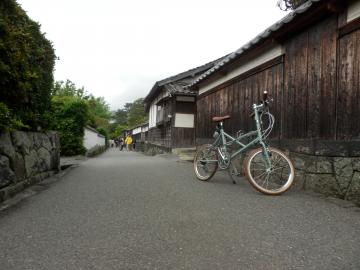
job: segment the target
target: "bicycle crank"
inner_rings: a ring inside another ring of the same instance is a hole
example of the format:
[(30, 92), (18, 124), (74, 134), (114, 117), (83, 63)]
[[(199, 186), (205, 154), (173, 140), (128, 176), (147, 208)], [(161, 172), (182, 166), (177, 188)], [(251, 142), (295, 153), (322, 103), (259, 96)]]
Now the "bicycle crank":
[(225, 170), (230, 167), (231, 158), (230, 154), (224, 149), (218, 149), (219, 154), (218, 165), (220, 169)]

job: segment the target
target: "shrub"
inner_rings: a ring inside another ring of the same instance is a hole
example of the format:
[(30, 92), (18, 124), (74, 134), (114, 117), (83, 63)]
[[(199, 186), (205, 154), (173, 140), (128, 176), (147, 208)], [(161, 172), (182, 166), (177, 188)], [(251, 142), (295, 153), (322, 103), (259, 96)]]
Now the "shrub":
[(29, 127), (25, 125), (19, 120), (15, 118), (7, 106), (7, 105), (1, 102), (0, 103), (0, 131), (11, 130), (18, 129), (29, 128)]
[(109, 146), (109, 135), (107, 131), (103, 128), (98, 128), (97, 130), (101, 135), (105, 136), (105, 145), (107, 149)]
[(85, 154), (86, 150), (83, 145), (84, 129), (87, 122), (88, 118), (89, 111), (87, 103), (85, 101), (75, 97), (59, 97), (57, 96), (53, 98), (52, 107), (53, 109), (51, 115), (52, 120), (51, 124), (51, 128), (58, 131), (60, 135), (61, 155), (66, 156), (71, 156), (81, 154)]

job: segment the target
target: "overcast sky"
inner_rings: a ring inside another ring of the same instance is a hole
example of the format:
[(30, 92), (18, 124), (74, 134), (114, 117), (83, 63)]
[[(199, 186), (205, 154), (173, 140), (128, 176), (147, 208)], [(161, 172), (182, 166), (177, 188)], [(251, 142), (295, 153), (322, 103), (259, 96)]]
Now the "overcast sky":
[(87, 91), (97, 96), (103, 96), (110, 105), (112, 110), (120, 109), (126, 103), (147, 95), (155, 82), (214, 60), (237, 49), (287, 14), (276, 6), (277, 0), (177, 0), (101, 0), (17, 0), (31, 18), (41, 24), (41, 30), (46, 33), (46, 37), (53, 42), (57, 55), (60, 59), (56, 63), (55, 80), (71, 79), (78, 87), (84, 86)]

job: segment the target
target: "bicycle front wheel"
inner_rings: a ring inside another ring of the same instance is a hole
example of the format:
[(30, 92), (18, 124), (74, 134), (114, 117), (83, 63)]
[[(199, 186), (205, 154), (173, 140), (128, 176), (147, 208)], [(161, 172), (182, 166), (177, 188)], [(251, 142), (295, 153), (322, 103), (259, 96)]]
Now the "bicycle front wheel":
[(248, 179), (251, 185), (257, 190), (265, 194), (270, 195), (279, 195), (283, 193), (289, 189), (293, 183), (294, 179), (294, 167), (290, 159), (281, 151), (277, 149), (273, 148), (269, 148), (269, 153), (271, 164), (271, 168), (267, 168), (265, 157), (263, 152), (263, 148), (259, 148), (250, 153), (245, 164), (245, 172)]
[(196, 177), (200, 180), (205, 181), (209, 180), (215, 173), (218, 167), (218, 161), (217, 150), (213, 149), (211, 145), (203, 145), (196, 153), (194, 159), (194, 169)]

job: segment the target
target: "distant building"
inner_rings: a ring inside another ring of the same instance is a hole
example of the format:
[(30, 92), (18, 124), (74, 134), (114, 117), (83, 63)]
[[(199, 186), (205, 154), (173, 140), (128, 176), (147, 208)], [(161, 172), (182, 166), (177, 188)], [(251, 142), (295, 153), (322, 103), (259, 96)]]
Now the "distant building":
[(212, 68), (219, 60), (217, 60), (204, 65), (162, 80), (155, 83), (153, 87), (145, 98), (146, 107), (149, 114), (149, 121), (148, 142), (155, 145), (161, 146), (168, 149), (190, 147), (195, 146), (196, 96), (196, 91), (190, 90), (186, 88), (202, 74)]

